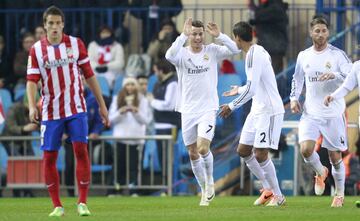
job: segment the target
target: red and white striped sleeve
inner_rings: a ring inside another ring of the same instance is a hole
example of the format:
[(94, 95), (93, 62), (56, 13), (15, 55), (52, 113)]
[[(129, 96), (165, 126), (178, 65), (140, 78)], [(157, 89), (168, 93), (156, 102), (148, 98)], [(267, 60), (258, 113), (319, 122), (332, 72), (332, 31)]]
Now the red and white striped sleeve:
[(87, 50), (82, 40), (78, 38), (77, 37), (78, 43), (79, 53), (78, 64), (82, 71), (86, 79), (91, 77), (95, 74), (94, 73), (92, 69), (90, 64), (90, 60), (88, 56)]
[(27, 68), (27, 80), (32, 81), (36, 83), (40, 80), (41, 76), (39, 67), (38, 62), (37, 60), (34, 46), (32, 46), (29, 52)]

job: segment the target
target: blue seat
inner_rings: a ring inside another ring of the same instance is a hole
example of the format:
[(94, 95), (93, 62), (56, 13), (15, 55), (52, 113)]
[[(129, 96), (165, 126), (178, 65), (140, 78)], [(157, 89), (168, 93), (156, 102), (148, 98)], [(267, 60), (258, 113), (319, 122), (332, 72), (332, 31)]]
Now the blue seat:
[(110, 97), (111, 93), (110, 92), (110, 87), (105, 77), (97, 75), (98, 76), (96, 76), (100, 86), (101, 92), (102, 90), (102, 95), (105, 96)]
[(239, 76), (241, 80), (241, 84), (245, 84), (246, 82), (247, 77), (246, 79), (245, 66), (245, 60), (234, 60), (233, 62), (237, 75)]
[(13, 103), (12, 98), (10, 92), (6, 89), (2, 89), (4, 88), (0, 89), (0, 94), (3, 107), (4, 113), (6, 114), (8, 110), (11, 106)]
[[(4, 175), (6, 173), (7, 165), (8, 156), (3, 145), (0, 142), (0, 165), (1, 171)], [(0, 175), (1, 177), (1, 173)]]
[(113, 96), (118, 94), (118, 93), (122, 88), (123, 79), (124, 79), (123, 75), (118, 75), (115, 80), (113, 88)]
[(218, 79), (218, 93), (220, 104), (228, 103), (232, 101), (235, 97), (236, 96), (230, 97), (225, 97), (221, 95), (226, 91), (230, 90), (232, 85), (238, 85), (238, 86), (242, 85), (242, 83), (240, 77), (237, 75), (232, 74), (230, 75), (220, 75)]
[[(230, 90), (232, 85), (236, 85), (241, 86), (242, 84), (240, 77), (237, 75), (232, 74), (230, 75), (220, 75), (218, 81), (218, 91), (219, 101), (220, 105), (229, 103), (234, 99), (238, 96), (225, 97), (221, 95), (226, 91)], [(242, 110), (242, 108), (239, 108), (228, 118), (227, 122), (229, 122), (229, 119), (232, 124), (236, 124), (235, 125), (237, 129), (239, 127), (238, 123), (240, 120), (240, 113)], [(216, 125), (220, 127), (225, 124), (225, 120), (219, 117), (217, 117)]]
[(14, 93), (15, 93), (14, 96), (14, 101), (21, 101), (24, 97), (26, 93), (26, 89), (25, 87), (21, 87), (21, 88), (16, 89)]
[(148, 92), (152, 93), (153, 91), (153, 89), (155, 85), (158, 80), (157, 76), (154, 74), (150, 76), (148, 80)]

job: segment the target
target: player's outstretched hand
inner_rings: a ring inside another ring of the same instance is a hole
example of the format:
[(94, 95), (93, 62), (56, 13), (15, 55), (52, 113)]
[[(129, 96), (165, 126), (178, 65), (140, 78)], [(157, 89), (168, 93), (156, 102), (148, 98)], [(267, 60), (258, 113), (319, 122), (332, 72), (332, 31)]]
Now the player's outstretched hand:
[(301, 111), (301, 106), (299, 102), (300, 101), (295, 100), (293, 101), (291, 101), (290, 104), (291, 109), (292, 113), (300, 113)]
[(331, 73), (323, 73), (323, 74), (319, 76), (319, 81), (323, 81), (330, 80), (335, 78), (335, 74)]
[(334, 99), (332, 96), (329, 95), (325, 97), (324, 101), (324, 105), (328, 107), (329, 105)]
[(192, 19), (191, 17), (187, 19), (186, 20), (184, 24), (183, 33), (187, 36), (189, 36), (191, 33), (192, 23)]
[(101, 107), (100, 105), (99, 109), (99, 113), (101, 117), (102, 121), (102, 122), (104, 125), (104, 126), (108, 128), (109, 126), (110, 128), (110, 122), (108, 116), (108, 111), (106, 107)]
[(238, 89), (239, 87), (235, 85), (232, 85), (230, 90), (223, 93), (223, 96), (227, 97), (230, 96), (234, 96), (238, 94)]
[(214, 37), (218, 37), (220, 34), (219, 28), (218, 28), (217, 24), (213, 22), (209, 22), (207, 25), (207, 27), (206, 31), (211, 35)]
[(220, 109), (219, 116), (222, 118), (228, 118), (226, 117), (230, 116), (231, 112), (232, 112), (228, 105), (226, 104), (222, 105), (221, 104)]
[(29, 118), (31, 123), (34, 123), (39, 124), (39, 113), (37, 108), (29, 108)]

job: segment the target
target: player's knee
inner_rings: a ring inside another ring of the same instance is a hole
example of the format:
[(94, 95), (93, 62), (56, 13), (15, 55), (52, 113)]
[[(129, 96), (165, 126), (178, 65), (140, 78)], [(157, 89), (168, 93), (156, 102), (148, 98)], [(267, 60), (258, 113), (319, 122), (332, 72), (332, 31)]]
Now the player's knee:
[(329, 151), (329, 158), (332, 165), (336, 168), (337, 165), (341, 165), (340, 164), (342, 160), (342, 156), (340, 151)]
[(191, 160), (193, 160), (198, 159), (199, 155), (199, 151), (197, 149), (196, 144), (194, 145), (187, 146), (189, 156)]
[(251, 148), (247, 148), (244, 146), (240, 144), (237, 148), (237, 152), (239, 156), (243, 158), (247, 157), (251, 155), (252, 150)]
[(312, 155), (313, 151), (313, 149), (308, 147), (304, 145), (303, 144), (300, 148), (300, 151), (303, 157), (306, 158), (310, 157)]
[(268, 156), (268, 150), (266, 149), (256, 149), (255, 152), (255, 156), (258, 162), (261, 163), (267, 160)]

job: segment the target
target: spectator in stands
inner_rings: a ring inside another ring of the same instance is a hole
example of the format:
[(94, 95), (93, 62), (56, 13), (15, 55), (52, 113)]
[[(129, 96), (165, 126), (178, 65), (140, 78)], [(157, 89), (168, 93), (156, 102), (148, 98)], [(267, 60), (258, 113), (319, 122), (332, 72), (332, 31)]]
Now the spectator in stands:
[(21, 87), (25, 87), (28, 59), (29, 51), (32, 46), (35, 42), (35, 38), (33, 34), (31, 33), (25, 33), (22, 39), (22, 49), (16, 53), (13, 65), (14, 74), (12, 83), (14, 83), (14, 91)]
[(283, 60), (287, 50), (288, 40), (287, 28), (288, 22), (288, 17), (286, 12), (289, 5), (281, 0), (260, 0), (259, 5), (255, 5), (254, 0), (250, 0), (250, 9), (254, 11), (254, 18), (249, 21), (251, 25), (255, 25), (255, 32), (258, 39), (258, 44), (264, 47), (269, 53), (271, 57), (272, 61), (272, 65), (274, 69), (275, 75), (283, 70)]
[[(154, 113), (154, 124), (156, 135), (171, 135), (173, 129), (181, 128), (181, 117), (179, 112), (175, 112), (176, 99), (178, 87), (177, 78), (174, 66), (168, 61), (165, 58), (158, 61), (154, 66), (154, 70), (158, 80), (155, 85), (153, 91), (153, 98), (150, 104), (153, 109)], [(163, 167), (163, 150), (163, 142), (158, 139), (157, 146), (158, 158), (161, 166)]]
[[(144, 136), (146, 131), (146, 126), (149, 122), (148, 116), (149, 106), (147, 99), (139, 93), (137, 79), (129, 77), (124, 79), (122, 90), (115, 96), (114, 96), (110, 107), (109, 118), (113, 128), (113, 136), (118, 137), (135, 137)], [(117, 142), (116, 150), (117, 170), (117, 176), (118, 180), (115, 181), (117, 185), (127, 185), (126, 180), (127, 171), (129, 171), (130, 175), (129, 185), (137, 183), (137, 174), (139, 167), (139, 152), (143, 150), (144, 140), (140, 139), (134, 140), (128, 140), (122, 139)], [(129, 168), (126, 168), (127, 162), (126, 156), (129, 156), (128, 162)], [(127, 153), (127, 147), (129, 147), (129, 152)]]
[(137, 80), (139, 87), (139, 91), (143, 96), (147, 97), (149, 93), (148, 92), (148, 77), (145, 75), (140, 75), (136, 77), (137, 79)]
[(5, 42), (3, 36), (0, 35), (0, 88), (6, 87), (8, 84), (9, 78), (11, 78), (11, 74), (10, 70), (9, 61), (7, 54), (5, 51)]
[[(30, 136), (33, 131), (39, 130), (39, 124), (31, 123), (29, 117), (29, 111), (27, 103), (27, 97), (24, 97), (24, 101), (20, 101), (13, 104), (10, 108), (6, 117), (4, 129), (1, 136)], [(33, 156), (34, 152), (30, 141), (2, 141), (3, 146), (4, 146), (8, 156)], [(13, 192), (14, 197), (20, 197), (24, 196), (33, 197), (33, 193), (27, 189), (14, 189)]]
[[(125, 26), (125, 17), (127, 10), (129, 6), (129, 0), (120, 0), (122, 1), (116, 0), (93, 0), (91, 1), (78, 1), (78, 8), (97, 8), (95, 9), (103, 8), (107, 8), (116, 9), (112, 11), (111, 15), (112, 23), (112, 27), (114, 31), (114, 37), (122, 46), (126, 46), (129, 42), (130, 34), (128, 27)], [(81, 27), (77, 27), (77, 29), (82, 29), (80, 34), (84, 37), (85, 41), (92, 40), (87, 38), (91, 36), (83, 36), (84, 30), (88, 32), (93, 30), (94, 26), (96, 27), (100, 27), (100, 23), (102, 19), (92, 19), (94, 18), (98, 18), (105, 15), (103, 10), (95, 10), (90, 13), (84, 13), (85, 18), (86, 16), (86, 21), (92, 21), (90, 22), (85, 22), (85, 28)], [(81, 30), (75, 30), (79, 32)], [(87, 34), (85, 31), (85, 35)]]
[(121, 74), (123, 70), (124, 64), (124, 50), (121, 44), (116, 41), (115, 42), (113, 30), (107, 26), (102, 26), (99, 31), (97, 39), (89, 44), (88, 51), (91, 65), (94, 70), (96, 75), (104, 76), (107, 80), (111, 89), (117, 74)]
[[(170, 1), (166, 0), (132, 0), (130, 5), (133, 9), (130, 13), (137, 18), (142, 20), (142, 38), (143, 36), (142, 42), (143, 52), (147, 51), (148, 46), (153, 34), (158, 32), (160, 28), (160, 22), (166, 18), (170, 19), (174, 16), (178, 15), (181, 11), (183, 7), (181, 0), (174, 0)], [(177, 10), (159, 10), (162, 8), (177, 8)], [(142, 8), (148, 8), (148, 10), (138, 10)]]
[(176, 30), (176, 26), (174, 22), (170, 19), (167, 18), (163, 21), (162, 22), (161, 27), (159, 32), (154, 35), (152, 40), (151, 41), (147, 50), (147, 54), (150, 56), (153, 64), (157, 63), (160, 59), (164, 58), (167, 50), (179, 35), (180, 35), (178, 31)]
[(41, 25), (39, 25), (35, 27), (34, 31), (35, 41), (37, 41), (44, 37), (46, 37), (46, 32), (45, 28)]

